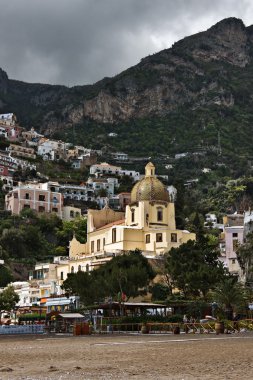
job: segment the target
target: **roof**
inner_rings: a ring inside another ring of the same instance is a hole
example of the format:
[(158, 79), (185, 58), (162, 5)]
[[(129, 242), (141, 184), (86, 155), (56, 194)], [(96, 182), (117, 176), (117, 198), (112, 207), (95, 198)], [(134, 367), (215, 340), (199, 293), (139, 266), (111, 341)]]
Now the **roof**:
[(0, 114), (0, 119), (8, 120), (13, 119), (11, 118), (15, 115), (12, 113), (8, 113), (4, 114)]
[(104, 162), (103, 163), (97, 164), (92, 165), (92, 167), (99, 167), (108, 168), (108, 167), (112, 168), (112, 167), (114, 168), (121, 169), (121, 167), (117, 166)]
[[(136, 303), (132, 302), (124, 302), (124, 307), (132, 309), (135, 308), (146, 308), (144, 309), (152, 308), (156, 309), (159, 308), (163, 308), (167, 307), (167, 306), (163, 304), (149, 303), (144, 303), (140, 302)], [(98, 309), (107, 309), (111, 307), (113, 308), (114, 307), (116, 308), (120, 306), (120, 303), (118, 302), (111, 302), (113, 303), (107, 302), (109, 303), (105, 303), (94, 306), (93, 308)]]
[(82, 314), (78, 313), (65, 313), (63, 314), (59, 314), (60, 317), (68, 319), (66, 318), (85, 318)]
[(120, 219), (122, 220), (118, 220), (107, 224), (97, 229), (98, 230), (99, 230), (111, 227), (115, 225), (121, 225), (125, 223), (125, 219)]

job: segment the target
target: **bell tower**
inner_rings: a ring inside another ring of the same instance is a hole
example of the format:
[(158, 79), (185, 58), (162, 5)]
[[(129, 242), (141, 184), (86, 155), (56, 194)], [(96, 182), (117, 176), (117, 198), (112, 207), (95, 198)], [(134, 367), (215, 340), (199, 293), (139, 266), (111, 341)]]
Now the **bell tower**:
[(150, 162), (146, 165), (145, 170), (145, 177), (154, 177), (155, 175), (155, 166)]

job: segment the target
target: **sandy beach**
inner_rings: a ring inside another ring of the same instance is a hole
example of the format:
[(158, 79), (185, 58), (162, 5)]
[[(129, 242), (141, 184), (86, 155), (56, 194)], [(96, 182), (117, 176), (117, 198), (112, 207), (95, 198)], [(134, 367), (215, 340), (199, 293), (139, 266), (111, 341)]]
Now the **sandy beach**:
[(40, 336), (0, 336), (0, 380), (31, 380), (82, 379), (173, 379), (177, 380), (208, 379), (253, 379), (253, 363), (252, 359), (253, 345), (253, 334), (215, 335), (181, 335), (149, 335), (127, 336), (122, 335), (69, 337), (65, 336), (54, 337)]

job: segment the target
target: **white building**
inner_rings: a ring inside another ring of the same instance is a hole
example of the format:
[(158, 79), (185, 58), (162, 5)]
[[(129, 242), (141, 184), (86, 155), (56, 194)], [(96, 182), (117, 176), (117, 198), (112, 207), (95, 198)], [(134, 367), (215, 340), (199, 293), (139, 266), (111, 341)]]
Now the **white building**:
[(0, 124), (4, 125), (8, 125), (10, 126), (15, 125), (15, 124), (17, 120), (17, 119), (14, 113), (7, 113), (5, 114), (0, 114)]
[(30, 307), (38, 303), (40, 295), (39, 286), (36, 284), (30, 284), (29, 282), (25, 281), (22, 281), (18, 282), (14, 282), (10, 284), (14, 287), (14, 290), (17, 294), (19, 297), (19, 301), (16, 306), (21, 307)]
[(129, 157), (128, 154), (121, 152), (117, 152), (115, 153), (111, 153), (112, 157), (116, 160), (121, 161), (128, 161)]
[(135, 182), (139, 180), (140, 178), (140, 173), (133, 170), (126, 170), (121, 168), (121, 167), (109, 164), (105, 162), (104, 163), (92, 165), (90, 168), (90, 174), (95, 175), (109, 175), (111, 174), (119, 176), (124, 176), (124, 175), (132, 177)]
[(95, 192), (93, 188), (93, 186), (88, 186), (84, 184), (82, 185), (73, 185), (63, 184), (65, 185), (60, 185), (60, 191), (64, 198), (65, 199), (69, 199), (81, 201), (94, 201), (95, 199)]
[(43, 159), (47, 160), (51, 160), (53, 161), (66, 158), (66, 143), (62, 142), (63, 141), (51, 140), (46, 140), (42, 139), (39, 143), (38, 147), (37, 154), (43, 157)]
[(116, 178), (92, 178), (90, 177), (87, 182), (87, 185), (88, 187), (93, 189), (96, 194), (97, 195), (99, 191), (103, 189), (106, 190), (108, 196), (110, 196), (114, 195), (115, 187), (117, 188), (119, 186), (118, 179)]

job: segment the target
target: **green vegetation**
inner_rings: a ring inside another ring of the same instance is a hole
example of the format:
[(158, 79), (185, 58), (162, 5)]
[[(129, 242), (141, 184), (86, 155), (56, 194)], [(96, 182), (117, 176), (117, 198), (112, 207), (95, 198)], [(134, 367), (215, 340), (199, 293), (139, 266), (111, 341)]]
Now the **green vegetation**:
[(146, 258), (142, 255), (140, 251), (136, 250), (116, 257), (94, 271), (88, 272), (78, 272), (74, 274), (69, 274), (67, 279), (63, 282), (63, 288), (66, 293), (79, 295), (82, 302), (86, 305), (90, 305), (96, 302), (102, 301), (107, 297), (120, 301), (123, 299), (127, 300), (130, 297), (136, 297), (141, 294), (146, 294), (148, 285), (150, 281), (155, 275)]
[(0, 294), (0, 321), (1, 319), (1, 312), (2, 310), (6, 311), (10, 311), (15, 307), (17, 302), (19, 301), (19, 297), (14, 290), (15, 289), (11, 286), (9, 286), (3, 290)]
[[(32, 209), (24, 209), (19, 216), (7, 216), (0, 219), (0, 258), (4, 259), (7, 267), (13, 261), (16, 263), (25, 263), (30, 265), (34, 265), (36, 261), (46, 260), (50, 260), (55, 256), (64, 255), (68, 255), (68, 244), (74, 234), (81, 243), (86, 243), (86, 219), (78, 218), (72, 221), (63, 221), (54, 214), (36, 214)], [(6, 281), (4, 279), (8, 277), (9, 269), (4, 267), (5, 269), (0, 268), (3, 273), (3, 278), (1, 274), (1, 283)]]
[(166, 268), (171, 280), (172, 287), (177, 289), (182, 292), (186, 299), (189, 297), (202, 297), (206, 299), (209, 290), (215, 287), (217, 283), (221, 281), (227, 273), (223, 267), (222, 263), (218, 259), (219, 253), (216, 247), (209, 244), (206, 238), (203, 239), (196, 242), (192, 241), (183, 244), (178, 248), (172, 248), (168, 254), (166, 262)]
[(0, 288), (3, 287), (4, 287), (9, 284), (9, 283), (13, 281), (13, 277), (9, 269), (5, 266), (0, 264)]

